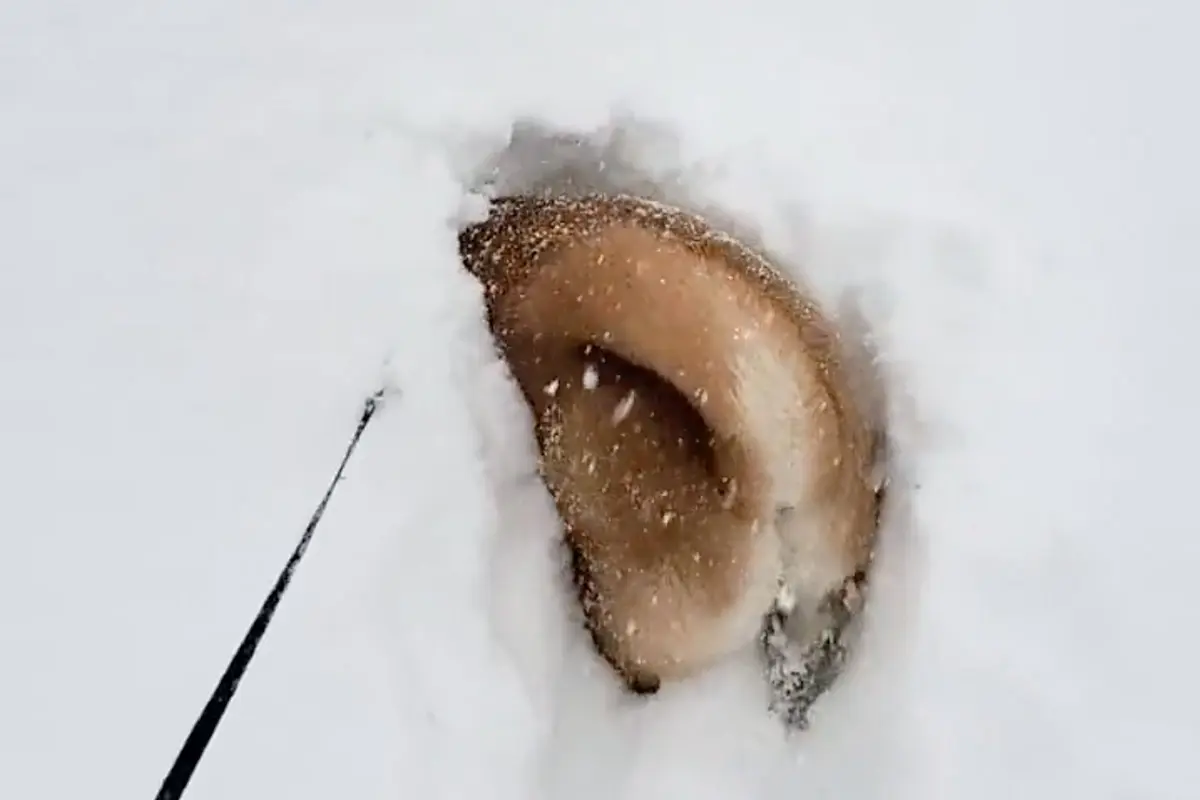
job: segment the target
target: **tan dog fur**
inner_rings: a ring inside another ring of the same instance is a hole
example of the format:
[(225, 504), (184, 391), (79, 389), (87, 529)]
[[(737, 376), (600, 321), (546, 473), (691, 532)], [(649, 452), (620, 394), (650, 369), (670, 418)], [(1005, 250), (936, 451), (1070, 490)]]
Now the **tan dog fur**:
[(817, 625), (820, 603), (869, 565), (877, 524), (876, 430), (852, 388), (836, 331), (814, 302), (757, 254), (687, 213), (637, 198), (594, 196), (579, 199), (515, 197), (495, 201), (488, 218), (459, 234), (463, 261), (484, 286), (489, 326), (535, 417), (541, 473), (562, 519), (588, 626), (600, 651), (635, 691), (654, 691), (661, 681), (683, 678), (754, 641), (783, 584), (790, 590), (806, 623)]

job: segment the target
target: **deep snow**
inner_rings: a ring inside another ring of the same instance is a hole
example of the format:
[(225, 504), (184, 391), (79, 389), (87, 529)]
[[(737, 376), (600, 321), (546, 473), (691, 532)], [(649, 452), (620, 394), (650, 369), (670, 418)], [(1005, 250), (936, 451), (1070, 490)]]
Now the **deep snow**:
[[(833, 796), (852, 798), (1191, 797), (1200, 777), (1193, 570), (1200, 552), (1189, 504), (1200, 384), (1194, 379), (1198, 117), (1187, 84), (1199, 65), (1189, 38), (1200, 15), (1188, 3), (950, 2), (818, 4), (645, 0), (634, 5), (448, 0), (417, 6), (365, 0), (193, 4), (8, 2), (0, 6), (0, 337), (6, 528), (0, 560), (0, 797), (147, 797), (156, 786), (333, 471), (364, 396), (384, 381), (399, 388), (365, 439), (282, 608), (187, 797), (602, 798)], [(517, 184), (565, 166), (593, 174), (601, 151), (607, 180), (652, 185), (679, 201), (712, 207), (785, 258), (834, 306), (851, 298), (875, 331), (889, 380), (899, 482), (863, 649), (802, 740), (786, 744), (765, 714), (750, 657), (643, 704), (619, 696), (568, 619), (556, 575), (553, 512), (536, 482), (520, 404), (487, 345), (478, 290), (456, 265), (453, 229), (489, 159)], [(591, 147), (564, 152), (529, 129), (505, 151), (516, 119), (588, 135)]]

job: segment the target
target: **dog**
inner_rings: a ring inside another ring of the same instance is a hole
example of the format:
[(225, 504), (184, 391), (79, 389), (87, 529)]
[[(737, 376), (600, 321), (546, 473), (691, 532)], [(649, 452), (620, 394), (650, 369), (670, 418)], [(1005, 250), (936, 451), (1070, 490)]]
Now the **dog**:
[(482, 283), (488, 328), (532, 414), (541, 476), (559, 512), (585, 623), (598, 651), (633, 692), (652, 695), (666, 681), (684, 680), (758, 640), (774, 695), (771, 706), (792, 727), (806, 727), (808, 708), (833, 681), (845, 657), (844, 631), (861, 609), (885, 488), (881, 473), (883, 430), (856, 389), (838, 331), (811, 296), (773, 267), (767, 258), (681, 209), (626, 195), (553, 196), (513, 195), (493, 200), (487, 217), (458, 231), (462, 264)]

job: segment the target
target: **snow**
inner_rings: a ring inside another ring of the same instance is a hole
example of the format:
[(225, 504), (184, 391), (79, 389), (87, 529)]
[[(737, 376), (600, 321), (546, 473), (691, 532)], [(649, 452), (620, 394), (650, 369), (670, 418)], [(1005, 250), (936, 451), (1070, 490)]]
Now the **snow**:
[[(1200, 384), (1194, 375), (1199, 115), (1187, 99), (1197, 13), (1189, 3), (949, 2), (827, 4), (646, 0), (624, 9), (609, 3), (327, 0), (174, 3), (53, 1), (0, 6), (0, 302), (5, 533), (0, 568), (0, 797), (150, 796), (336, 469), (364, 397), (382, 384), (396, 388), (367, 434), (186, 797), (597, 798), (832, 796), (851, 798), (1188, 797), (1200, 776), (1193, 574), (1200, 550), (1190, 506)], [(828, 303), (869, 324), (886, 370), (898, 473), (864, 643), (853, 668), (816, 710), (812, 731), (786, 742), (768, 717), (751, 657), (645, 702), (620, 695), (570, 619), (557, 573), (554, 515), (534, 476), (525, 413), (486, 339), (479, 290), (456, 264), (454, 227), (483, 204), (465, 189), (491, 160), (517, 186), (564, 169), (713, 210), (787, 259)], [(590, 138), (583, 150), (546, 139), (557, 130)]]

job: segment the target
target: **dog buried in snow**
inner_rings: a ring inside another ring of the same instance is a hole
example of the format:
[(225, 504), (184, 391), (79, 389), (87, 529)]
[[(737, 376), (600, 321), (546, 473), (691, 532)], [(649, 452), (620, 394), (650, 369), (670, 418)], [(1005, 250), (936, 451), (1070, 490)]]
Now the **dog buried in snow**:
[(493, 201), (487, 219), (464, 226), (459, 235), (460, 256), (484, 289), (489, 329), (534, 417), (540, 472), (562, 520), (584, 618), (597, 649), (634, 693), (654, 693), (664, 681), (683, 679), (758, 641), (773, 696), (769, 706), (792, 727), (806, 727), (808, 708), (836, 677), (846, 656), (845, 629), (860, 611), (883, 499), (882, 429), (856, 391), (839, 333), (814, 300), (757, 253), (686, 212), (633, 196), (510, 196)]

